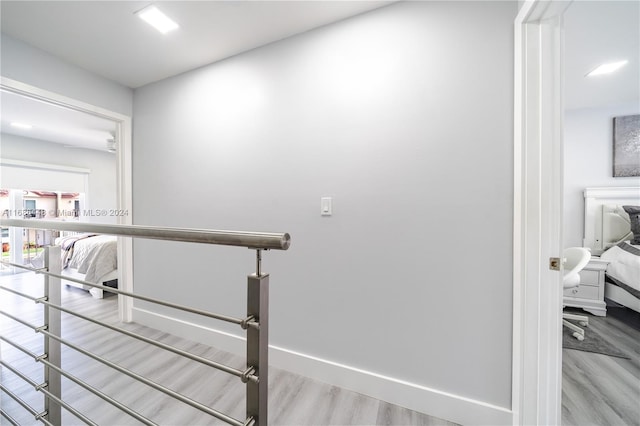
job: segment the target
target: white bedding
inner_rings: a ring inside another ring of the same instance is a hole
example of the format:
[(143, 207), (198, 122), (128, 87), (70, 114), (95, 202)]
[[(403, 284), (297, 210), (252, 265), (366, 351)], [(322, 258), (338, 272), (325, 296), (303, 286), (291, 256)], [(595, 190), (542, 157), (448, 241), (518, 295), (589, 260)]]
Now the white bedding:
[[(62, 275), (93, 283), (99, 284), (118, 279), (117, 262), (117, 237), (113, 236), (81, 234), (67, 237), (60, 237), (55, 240), (55, 244), (61, 246)], [(96, 288), (70, 281), (63, 281), (67, 284), (87, 290), (96, 298), (103, 298), (103, 288)], [(31, 262), (32, 266), (36, 268), (44, 268), (44, 252), (40, 252)]]
[(619, 281), (636, 290), (640, 291), (640, 246), (636, 245), (632, 245), (627, 242), (624, 242), (610, 248), (603, 253), (600, 258), (609, 262), (606, 271), (607, 275)]
[(117, 269), (117, 236), (98, 235), (81, 239), (75, 242), (73, 253), (67, 266), (75, 269), (80, 273), (85, 274), (85, 280), (94, 283), (98, 283), (101, 278)]

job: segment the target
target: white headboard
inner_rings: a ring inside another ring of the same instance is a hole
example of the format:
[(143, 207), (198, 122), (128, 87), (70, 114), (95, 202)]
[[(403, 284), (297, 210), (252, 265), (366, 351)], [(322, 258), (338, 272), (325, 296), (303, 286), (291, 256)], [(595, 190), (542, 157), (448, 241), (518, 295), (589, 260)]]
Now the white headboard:
[(66, 237), (80, 235), (84, 234), (82, 232), (70, 231), (60, 231), (60, 236), (62, 237)]
[(640, 205), (640, 187), (611, 187), (607, 188), (588, 188), (584, 189), (585, 207), (585, 225), (583, 246), (590, 249), (593, 255), (599, 255), (612, 245), (631, 238), (630, 225), (630, 219), (627, 213), (622, 209), (622, 205)]

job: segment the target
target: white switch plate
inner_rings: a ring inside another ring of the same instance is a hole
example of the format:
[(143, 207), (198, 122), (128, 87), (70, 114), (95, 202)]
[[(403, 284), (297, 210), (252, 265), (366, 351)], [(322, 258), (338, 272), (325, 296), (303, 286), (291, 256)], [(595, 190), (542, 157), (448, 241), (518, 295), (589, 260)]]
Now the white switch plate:
[(321, 215), (324, 216), (331, 216), (332, 214), (332, 198), (330, 197), (322, 197), (321, 200)]

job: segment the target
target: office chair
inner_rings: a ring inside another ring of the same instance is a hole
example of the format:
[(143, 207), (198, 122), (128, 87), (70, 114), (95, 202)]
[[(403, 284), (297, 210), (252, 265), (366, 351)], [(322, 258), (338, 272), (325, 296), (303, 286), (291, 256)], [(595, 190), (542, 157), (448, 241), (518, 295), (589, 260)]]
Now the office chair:
[[(591, 257), (590, 253), (587, 249), (580, 247), (568, 247), (563, 252), (564, 264), (563, 289), (578, 287), (580, 283), (580, 277), (579, 273), (588, 263)], [(568, 320), (577, 321), (580, 326), (588, 327), (588, 316), (565, 313), (563, 311), (563, 325), (573, 331), (572, 335), (579, 341), (584, 340), (584, 329), (577, 326)]]

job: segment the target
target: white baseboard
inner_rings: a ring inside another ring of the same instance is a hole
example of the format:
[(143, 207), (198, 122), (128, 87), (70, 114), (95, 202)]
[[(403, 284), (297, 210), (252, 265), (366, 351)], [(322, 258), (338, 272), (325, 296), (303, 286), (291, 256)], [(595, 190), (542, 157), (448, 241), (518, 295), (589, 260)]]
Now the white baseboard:
[[(272, 366), (307, 377), (357, 392), (378, 399), (460, 424), (475, 425), (512, 425), (513, 412), (508, 409), (424, 386), (293, 351), (288, 349), (270, 345), (269, 362)], [(244, 356), (245, 352), (245, 338), (164, 315), (133, 307), (133, 321), (157, 329), (195, 341), (204, 342), (221, 350)]]

